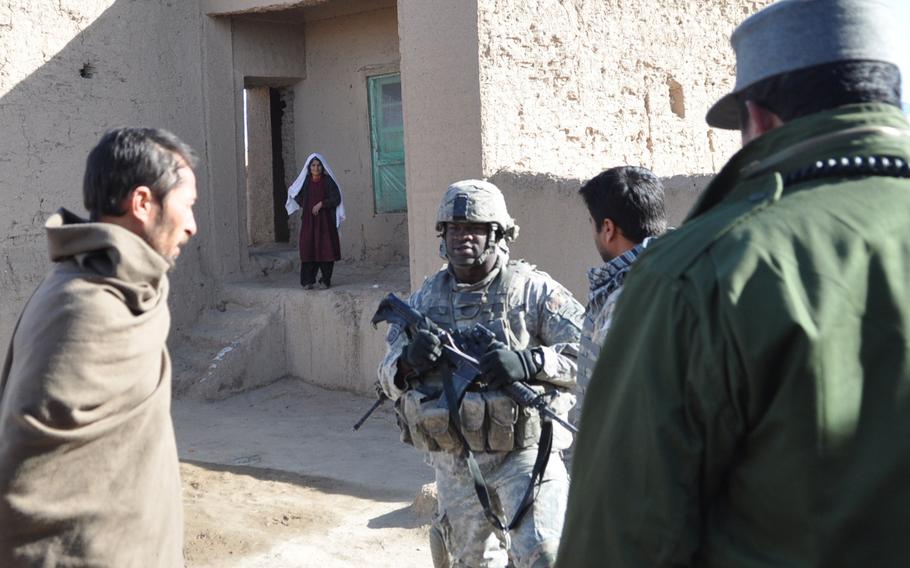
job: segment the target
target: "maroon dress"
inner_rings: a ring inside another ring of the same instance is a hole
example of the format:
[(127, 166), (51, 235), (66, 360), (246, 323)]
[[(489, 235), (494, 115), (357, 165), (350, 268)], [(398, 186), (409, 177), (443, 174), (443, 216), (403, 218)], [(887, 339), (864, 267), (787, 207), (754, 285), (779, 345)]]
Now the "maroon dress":
[(332, 262), (340, 260), (340, 244), (336, 221), (335, 207), (328, 207), (325, 203), (317, 215), (312, 215), (312, 209), (315, 204), (326, 201), (328, 183), (334, 183), (324, 174), (318, 181), (308, 177), (306, 187), (300, 192), (305, 194), (302, 205), (301, 226), (299, 240), (299, 253), (301, 262)]

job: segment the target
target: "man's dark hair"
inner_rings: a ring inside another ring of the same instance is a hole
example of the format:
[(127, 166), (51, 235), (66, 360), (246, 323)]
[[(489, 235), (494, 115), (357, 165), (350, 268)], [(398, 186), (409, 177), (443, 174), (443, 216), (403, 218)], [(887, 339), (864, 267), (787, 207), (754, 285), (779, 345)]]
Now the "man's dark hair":
[(180, 180), (178, 169), (184, 164), (193, 169), (198, 161), (195, 152), (175, 135), (165, 130), (148, 128), (132, 128), (122, 127), (108, 131), (90, 153), (87, 159), (83, 185), (84, 204), (92, 220), (97, 220), (102, 216), (123, 216), (122, 202), (136, 187), (145, 186), (150, 188), (156, 201), (161, 203), (167, 194)]
[(747, 87), (737, 95), (740, 108), (740, 124), (745, 125), (748, 117), (745, 102), (749, 100), (775, 113), (785, 122), (801, 117), (853, 103), (886, 103), (900, 108), (901, 86), (900, 70), (894, 64), (877, 61), (860, 60), (829, 63), (772, 76)]
[(579, 191), (585, 202), (592, 218), (597, 225), (599, 232), (605, 218), (610, 218), (626, 238), (636, 243), (642, 242), (645, 238), (662, 234), (667, 229), (667, 218), (664, 200), (664, 190), (661, 182), (655, 174), (646, 168), (630, 166), (622, 166), (606, 170), (584, 184)]

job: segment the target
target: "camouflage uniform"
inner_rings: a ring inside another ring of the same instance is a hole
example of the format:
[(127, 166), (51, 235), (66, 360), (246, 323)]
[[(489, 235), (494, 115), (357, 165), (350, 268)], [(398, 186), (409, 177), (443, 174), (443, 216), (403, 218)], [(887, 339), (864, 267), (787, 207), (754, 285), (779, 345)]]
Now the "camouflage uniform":
[[(426, 373), (403, 390), (395, 382), (399, 359), (404, 354), (409, 338), (396, 326), (390, 326), (387, 354), (379, 368), (380, 384), (388, 396), (395, 401), (402, 419), (402, 439), (427, 452), (427, 461), (436, 471), (439, 511), (433, 528), (442, 534), (453, 566), (504, 567), (511, 563), (519, 567), (552, 566), (559, 543), (568, 488), (568, 476), (558, 453), (572, 443), (571, 433), (554, 426), (553, 452), (532, 508), (507, 537), (499, 533), (486, 518), (474, 489), (474, 482), (457, 441), (431, 425), (416, 429), (412, 415), (413, 401), (442, 389), (439, 370)], [(481, 322), (512, 350), (538, 347), (543, 356), (542, 369), (530, 383), (535, 390), (552, 392), (551, 407), (564, 418), (573, 405), (577, 351), (584, 309), (561, 284), (523, 261), (510, 261), (504, 241), (495, 244), (496, 264), (486, 279), (471, 285), (458, 283), (451, 269), (445, 267), (429, 279), (409, 298), (410, 305), (446, 329), (466, 329)], [(506, 396), (469, 391), (461, 408), (463, 429), (489, 488), (497, 515), (508, 522), (516, 512), (530, 479), (536, 455), (540, 429), (536, 412), (513, 408), (513, 419), (503, 421), (495, 409)], [(469, 431), (473, 422), (484, 429), (476, 448)], [(476, 408), (478, 403), (482, 411), (477, 420), (470, 419), (468, 408)], [(447, 412), (443, 411), (438, 426), (443, 431), (449, 426)]]

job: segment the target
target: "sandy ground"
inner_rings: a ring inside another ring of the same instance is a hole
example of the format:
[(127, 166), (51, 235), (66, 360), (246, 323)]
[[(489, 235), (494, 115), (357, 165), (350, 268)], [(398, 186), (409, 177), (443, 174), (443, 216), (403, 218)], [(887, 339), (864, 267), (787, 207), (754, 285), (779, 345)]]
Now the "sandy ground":
[(187, 566), (194, 568), (269, 568), (377, 566), (420, 567), (432, 566), (425, 534), (430, 517), (425, 501), (411, 506), (421, 487), (432, 480), (432, 470), (423, 464), (419, 453), (400, 443), (391, 410), (384, 406), (355, 434), (350, 427), (372, 402), (369, 398), (321, 389), (295, 380), (286, 380), (218, 402), (174, 401), (173, 411), (181, 459), (184, 489)]

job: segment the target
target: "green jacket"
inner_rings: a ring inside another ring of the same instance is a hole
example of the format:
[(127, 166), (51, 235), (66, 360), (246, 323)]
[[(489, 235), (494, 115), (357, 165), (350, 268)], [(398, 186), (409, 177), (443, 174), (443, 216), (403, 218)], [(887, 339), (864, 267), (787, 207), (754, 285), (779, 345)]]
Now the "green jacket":
[(762, 567), (910, 566), (910, 245), (910, 179), (891, 176), (827, 177), (783, 187), (785, 175), (827, 157), (885, 155), (910, 160), (910, 128), (900, 111), (882, 104), (853, 105), (795, 120), (754, 140), (735, 155), (707, 188), (682, 227), (659, 240), (642, 255), (631, 272), (587, 394), (572, 471), (572, 487), (557, 567), (660, 567), (665, 566)]

